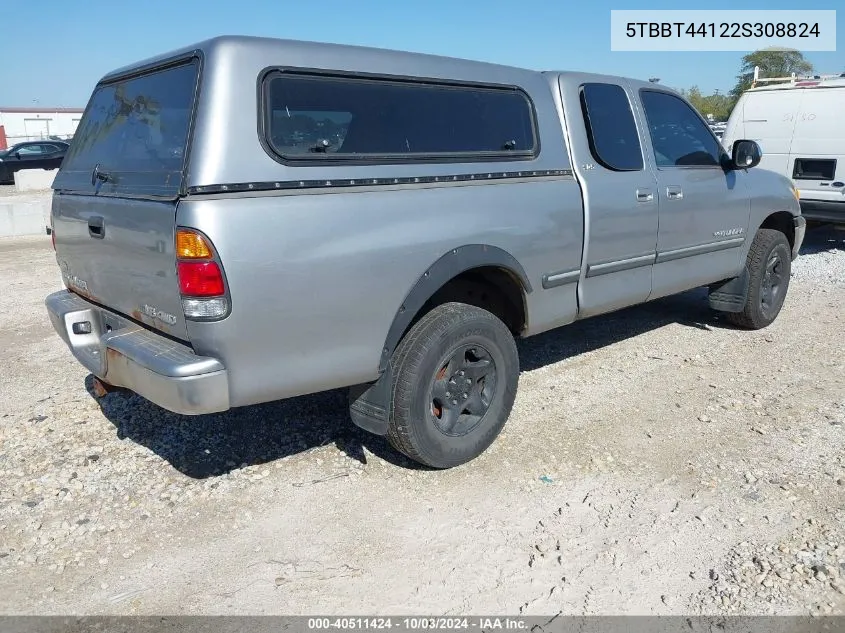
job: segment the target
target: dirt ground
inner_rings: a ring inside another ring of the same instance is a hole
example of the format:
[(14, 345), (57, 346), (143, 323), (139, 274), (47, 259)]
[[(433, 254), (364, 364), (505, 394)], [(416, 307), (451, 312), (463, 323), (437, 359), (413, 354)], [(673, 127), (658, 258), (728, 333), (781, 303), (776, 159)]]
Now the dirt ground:
[(569, 326), (519, 343), (522, 372), (515, 410), (500, 439), (480, 459), (448, 472), (425, 470), (397, 456), (383, 440), (360, 431), (348, 421), (344, 392), (332, 392), (197, 418), (172, 415), (134, 395), (110, 394), (99, 402), (90, 395), (91, 379), (51, 329), (42, 299), (61, 284), (48, 237), (0, 240), (0, 612), (8, 614), (633, 614), (845, 614), (845, 369), (841, 338), (845, 321), (845, 233), (823, 228), (809, 232), (781, 317), (769, 328), (756, 332), (734, 330), (708, 309), (705, 292), (698, 290)]

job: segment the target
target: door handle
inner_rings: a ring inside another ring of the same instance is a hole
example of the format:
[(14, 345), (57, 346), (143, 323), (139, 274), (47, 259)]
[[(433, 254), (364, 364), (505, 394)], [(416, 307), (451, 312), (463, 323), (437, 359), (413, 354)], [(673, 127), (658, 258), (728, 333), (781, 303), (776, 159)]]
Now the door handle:
[(97, 239), (103, 239), (105, 233), (104, 218), (101, 216), (91, 216), (88, 220), (88, 232), (91, 237)]
[(638, 202), (647, 202), (653, 200), (653, 194), (651, 190), (647, 189), (637, 189), (636, 193), (636, 197)]
[(677, 186), (667, 186), (666, 191), (667, 199), (683, 199), (683, 192), (681, 188)]

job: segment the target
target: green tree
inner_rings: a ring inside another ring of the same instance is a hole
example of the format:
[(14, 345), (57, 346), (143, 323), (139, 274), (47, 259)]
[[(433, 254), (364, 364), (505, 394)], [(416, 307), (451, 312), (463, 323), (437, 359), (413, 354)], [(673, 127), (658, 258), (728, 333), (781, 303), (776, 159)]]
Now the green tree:
[(728, 95), (721, 94), (717, 91), (711, 95), (704, 96), (696, 85), (689, 89), (680, 91), (701, 114), (706, 117), (711, 114), (716, 121), (725, 121), (729, 116), (735, 101), (733, 98)]
[(706, 98), (702, 94), (698, 86), (693, 86), (687, 90), (681, 90), (681, 94), (703, 115), (707, 116)]
[(760, 77), (784, 77), (789, 76), (794, 72), (799, 75), (813, 72), (813, 66), (800, 51), (789, 49), (781, 50), (758, 50), (742, 57), (742, 63), (735, 87), (731, 91), (731, 96), (738, 99), (744, 91), (751, 87), (755, 67), (760, 66)]

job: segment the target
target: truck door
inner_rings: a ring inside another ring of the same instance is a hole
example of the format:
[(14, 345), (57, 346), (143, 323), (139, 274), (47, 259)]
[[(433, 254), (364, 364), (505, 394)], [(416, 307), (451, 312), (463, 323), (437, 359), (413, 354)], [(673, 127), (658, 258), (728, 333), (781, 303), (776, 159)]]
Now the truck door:
[(750, 204), (742, 170), (723, 170), (724, 150), (718, 140), (699, 114), (678, 95), (656, 89), (641, 89), (640, 93), (655, 163), (659, 198), (659, 232), (651, 298), (656, 298), (737, 275), (742, 268), (741, 253), (749, 222)]
[(580, 183), (584, 202), (584, 252), (579, 289), (579, 317), (586, 317), (645, 301), (651, 292), (651, 281), (658, 227), (658, 208), (655, 176), (647, 167), (643, 156), (641, 139), (631, 104), (632, 95), (623, 85), (611, 82), (593, 82), (578, 84), (566, 76), (560, 78), (562, 98), (567, 115), (573, 168)]

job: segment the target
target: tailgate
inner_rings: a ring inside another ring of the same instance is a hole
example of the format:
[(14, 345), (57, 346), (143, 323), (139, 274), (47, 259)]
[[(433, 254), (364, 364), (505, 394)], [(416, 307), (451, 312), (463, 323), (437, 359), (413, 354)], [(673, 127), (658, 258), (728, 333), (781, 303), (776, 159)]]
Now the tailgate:
[(158, 66), (111, 77), (97, 85), (77, 129), (72, 144), (53, 183), (52, 221), (58, 262), (67, 287), (95, 302), (180, 339), (188, 339), (177, 275), (174, 238), (176, 210), (183, 188), (186, 160), (199, 83), (199, 58), (188, 56)]
[(176, 202), (73, 195), (56, 193), (53, 200), (52, 218), (57, 258), (67, 288), (93, 301), (180, 339), (187, 339), (186, 325), (182, 310), (178, 279), (176, 275), (175, 238)]

